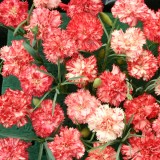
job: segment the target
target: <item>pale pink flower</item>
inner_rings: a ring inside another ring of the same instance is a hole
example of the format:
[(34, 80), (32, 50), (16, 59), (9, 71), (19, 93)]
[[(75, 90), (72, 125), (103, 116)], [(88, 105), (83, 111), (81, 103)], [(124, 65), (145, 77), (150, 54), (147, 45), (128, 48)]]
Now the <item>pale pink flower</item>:
[(4, 94), (0, 96), (0, 125), (1, 123), (4, 127), (8, 128), (9, 127), (13, 127), (11, 126), (16, 125), (19, 127), (24, 126), (27, 122), (27, 117), (25, 116), (29, 116), (31, 111), (31, 96), (26, 95), (23, 91), (7, 89)]
[(57, 28), (56, 32), (52, 32), (45, 36), (47, 37), (44, 39), (42, 44), (44, 49), (44, 53), (46, 57), (47, 60), (51, 62), (57, 64), (59, 58), (60, 62), (63, 62), (64, 58), (69, 57), (77, 53), (77, 47), (74, 40), (73, 40), (71, 36), (69, 36), (65, 30), (59, 30)]
[(112, 13), (115, 18), (117, 17), (119, 18), (121, 22), (126, 23), (131, 26), (135, 26), (137, 24), (138, 20), (144, 18), (142, 17), (146, 17), (146, 20), (149, 15), (148, 10), (149, 10), (147, 6), (145, 5), (144, 0), (117, 0), (111, 10)]
[(152, 95), (146, 94), (144, 92), (144, 94), (130, 100), (125, 101), (124, 105), (127, 122), (132, 116), (134, 116), (133, 119), (132, 124), (134, 125), (133, 128), (137, 131), (142, 131), (143, 133), (148, 132), (146, 129), (147, 128), (151, 128), (151, 122), (150, 124), (149, 119), (156, 118), (159, 112), (160, 107), (157, 102), (156, 104), (156, 100)]
[(86, 123), (88, 118), (95, 112), (96, 108), (100, 106), (101, 102), (96, 99), (96, 97), (92, 96), (88, 90), (85, 90), (81, 89), (74, 93), (69, 94), (66, 98), (65, 100), (65, 104), (68, 106), (67, 111), (67, 113), (69, 117), (73, 122), (74, 123)]
[(96, 132), (97, 138), (98, 140), (102, 142), (106, 142), (111, 141), (117, 139), (117, 138), (122, 136), (123, 130), (125, 125), (123, 121), (124, 119), (124, 112), (122, 109), (118, 108), (110, 108), (109, 105), (105, 104), (106, 105), (101, 105), (100, 107), (96, 108), (95, 112), (91, 115), (87, 121), (88, 121), (88, 126), (90, 130), (93, 130), (93, 132)]
[(0, 141), (0, 159), (3, 160), (27, 160), (29, 159), (29, 155), (27, 151), (28, 147), (32, 144), (30, 143), (28, 143), (16, 138), (1, 138)]
[(155, 89), (155, 94), (159, 96), (160, 94), (160, 78), (157, 78), (156, 82), (155, 83), (155, 88), (154, 91)]
[(31, 119), (33, 127), (37, 135), (44, 138), (50, 136), (50, 134), (54, 132), (59, 126), (63, 121), (64, 119), (64, 115), (63, 111), (60, 106), (61, 105), (56, 104), (54, 111), (54, 113), (52, 116), (52, 108), (53, 104), (52, 100), (47, 99), (42, 102), (39, 108), (34, 111), (31, 115)]
[(125, 33), (121, 30), (117, 31), (118, 30), (113, 31), (112, 35), (111, 44), (111, 48), (116, 52), (114, 53), (121, 54), (126, 54), (128, 62), (129, 61), (133, 61), (137, 59), (141, 53), (143, 45), (146, 43), (146, 39), (144, 33), (140, 30), (142, 29), (138, 28), (132, 27), (133, 28), (128, 28)]
[[(115, 160), (116, 158), (116, 151), (111, 146), (107, 146), (107, 147), (103, 149), (99, 148), (96, 149), (89, 152), (88, 157), (87, 156), (86, 160)], [(97, 142), (93, 144), (93, 147), (97, 147), (101, 145), (101, 144)]]
[(105, 71), (101, 74), (99, 78), (102, 80), (102, 84), (98, 87), (97, 92), (98, 99), (102, 101), (103, 102), (108, 103), (117, 107), (119, 106), (121, 102), (125, 100), (127, 92), (127, 85), (125, 81), (126, 76), (125, 75), (125, 74), (120, 71), (119, 67), (118, 67), (114, 65), (113, 64), (113, 68), (111, 72), (107, 71)]
[(65, 128), (61, 128), (59, 135), (56, 135), (53, 141), (48, 143), (48, 146), (51, 150), (56, 160), (72, 160), (74, 158), (79, 159), (84, 155), (85, 149), (84, 145), (83, 144), (80, 139), (80, 133), (77, 129), (64, 127)]
[(59, 6), (66, 11), (68, 16), (72, 18), (75, 15), (79, 13), (83, 13), (86, 12), (91, 14), (95, 16), (98, 15), (99, 12), (102, 12), (103, 8), (103, 4), (101, 0), (69, 0), (71, 1), (67, 4), (62, 3), (61, 2)]
[(23, 40), (13, 40), (12, 43), (12, 45), (8, 47), (9, 46), (5, 46), (1, 48), (0, 53), (0, 58), (4, 61), (3, 66), (2, 75), (5, 76), (11, 75), (18, 76), (20, 72), (26, 69), (30, 64), (33, 60), (32, 56), (27, 52), (23, 46)]
[(79, 87), (83, 87), (84, 86), (89, 82), (93, 82), (94, 80), (97, 76), (97, 66), (96, 62), (97, 62), (95, 57), (93, 56), (87, 57), (89, 58), (84, 58), (83, 56), (79, 54), (79, 55), (72, 57), (72, 59), (68, 61), (67, 60), (66, 67), (66, 68), (68, 72), (66, 75), (66, 79), (69, 80), (71, 78), (84, 76), (82, 78), (74, 79), (76, 80), (71, 80), (71, 81), (76, 83)]
[(102, 44), (101, 42), (102, 34), (103, 36), (103, 31), (102, 26), (99, 20), (96, 16), (90, 15), (92, 14), (86, 13), (85, 12), (83, 13), (75, 14), (69, 22), (67, 28), (68, 34), (76, 41), (77, 47), (78, 50), (82, 50), (91, 52), (96, 50), (100, 48)]
[(44, 7), (46, 7), (50, 9), (57, 8), (61, 1), (62, 0), (33, 0), (35, 7), (41, 7), (39, 6)]
[(20, 23), (26, 19), (28, 15), (27, 10), (28, 12), (28, 3), (27, 1), (13, 0), (3, 0), (0, 4), (0, 23), (2, 23), (7, 26), (17, 27)]
[[(22, 89), (25, 93), (31, 95), (40, 97), (41, 96), (47, 91), (49, 90), (53, 81), (53, 78), (50, 76), (44, 73), (42, 72), (45, 71), (43, 72), (48, 72), (47, 71), (44, 66), (41, 66), (39, 67), (35, 65), (31, 65), (22, 72), (20, 74), (18, 77), (20, 81)], [(41, 70), (43, 71), (41, 72), (40, 69)]]
[(31, 31), (34, 27), (38, 27), (38, 32), (37, 37), (38, 39), (42, 39), (44, 40), (47, 35), (51, 32), (56, 32), (56, 29), (60, 26), (61, 22), (61, 17), (60, 13), (56, 10), (50, 10), (46, 8), (45, 8), (37, 7), (39, 8), (34, 9), (30, 18), (29, 25), (24, 27), (24, 29), (28, 32), (26, 36), (27, 37), (32, 40), (34, 36), (32, 32)]
[(151, 51), (147, 50), (143, 50), (141, 54), (138, 58), (138, 59), (132, 62), (128, 62), (128, 68), (127, 68), (129, 75), (138, 79), (143, 78), (144, 81), (147, 81), (151, 79), (154, 75), (158, 68), (158, 64), (157, 60), (154, 56)]

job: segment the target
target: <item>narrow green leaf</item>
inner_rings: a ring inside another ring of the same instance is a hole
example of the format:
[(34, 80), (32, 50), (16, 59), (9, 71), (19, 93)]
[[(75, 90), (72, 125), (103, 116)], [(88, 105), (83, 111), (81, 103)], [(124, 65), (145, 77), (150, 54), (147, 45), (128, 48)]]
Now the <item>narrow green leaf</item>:
[(105, 5), (107, 5), (116, 1), (117, 0), (105, 0)]
[(122, 142), (118, 147), (116, 155), (116, 160), (120, 160), (120, 151), (122, 146)]
[(22, 26), (28, 21), (26, 20), (25, 20), (21, 22), (16, 28), (13, 33), (13, 36), (17, 36), (16, 35), (19, 31)]
[(46, 151), (47, 157), (48, 155), (48, 160), (55, 160), (55, 159), (51, 151), (48, 147), (47, 142), (44, 142), (44, 146)]
[(134, 113), (130, 118), (127, 125), (130, 126), (134, 118)]
[(79, 76), (75, 77), (67, 79), (67, 81), (74, 80), (86, 77), (84, 76)]
[(41, 160), (42, 158), (43, 150), (43, 146), (44, 146), (42, 142), (40, 145), (38, 157), (38, 160)]
[(49, 76), (54, 78), (54, 76), (50, 73), (43, 70), (37, 69), (39, 71)]
[(56, 90), (53, 101), (52, 106), (52, 115), (53, 117), (54, 113), (56, 102), (58, 93), (57, 90)]

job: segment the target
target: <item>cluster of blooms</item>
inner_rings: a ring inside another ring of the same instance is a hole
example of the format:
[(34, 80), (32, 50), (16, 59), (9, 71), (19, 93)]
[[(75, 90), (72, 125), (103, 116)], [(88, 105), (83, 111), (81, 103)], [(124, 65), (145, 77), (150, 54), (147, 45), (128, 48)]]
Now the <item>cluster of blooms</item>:
[[(9, 28), (16, 27), (24, 37), (23, 40), (13, 40), (11, 46), (5, 46), (0, 49), (0, 57), (3, 61), (3, 65), (2, 74), (5, 78), (10, 75), (18, 77), (21, 87), (21, 91), (17, 90), (7, 89), (0, 98), (0, 122), (6, 129), (14, 125), (21, 127), (28, 123), (32, 125), (38, 140), (43, 141), (47, 141), (47, 145), (46, 149), (50, 149), (56, 160), (65, 160), (80, 159), (84, 156), (86, 149), (96, 147), (89, 152), (86, 160), (116, 160), (116, 150), (110, 146), (104, 147), (108, 142), (114, 144), (116, 141), (122, 143), (127, 141), (130, 145), (122, 144), (122, 148), (117, 148), (121, 152), (124, 160), (134, 159), (149, 160), (156, 160), (160, 159), (160, 107), (158, 99), (160, 92), (160, 78), (158, 74), (160, 66), (160, 24), (160, 10), (156, 12), (152, 11), (145, 5), (144, 0), (117, 0), (112, 9), (113, 16), (119, 18), (120, 22), (127, 23), (129, 26), (126, 30), (118, 29), (112, 23), (113, 31), (110, 35), (106, 34), (108, 39), (106, 44), (102, 46), (103, 29), (107, 24), (101, 25), (110, 19), (107, 15), (100, 16), (101, 22), (98, 18), (98, 13), (103, 11), (103, 5), (101, 0), (72, 0), (67, 4), (62, 3), (61, 0), (35, 0), (31, 12), (27, 12), (28, 8), (28, 4), (19, 0), (4, 0), (0, 5), (0, 22)], [(32, 144), (17, 139), (9, 138), (0, 139), (0, 159), (4, 160), (9, 159), (29, 159), (26, 149)], [(59, 11), (53, 9), (58, 7), (62, 8), (70, 19), (64, 30), (63, 26), (62, 17)], [(81, 132), (83, 126), (87, 126), (89, 131), (88, 137), (85, 137)], [(73, 127), (66, 126), (63, 123), (68, 117), (73, 123)], [(137, 89), (134, 80), (138, 84), (140, 79), (144, 82), (144, 86)], [(156, 46), (157, 53), (153, 53), (147, 43)], [(120, 56), (126, 63), (122, 67), (118, 62)], [(58, 71), (57, 75), (52, 75), (48, 70)], [(143, 23), (141, 28), (137, 26), (139, 20)], [(100, 52), (104, 49), (105, 56), (101, 57)], [(142, 137), (133, 137), (137, 134), (142, 135)], [(148, 93), (147, 87), (150, 89), (152, 94)], [(41, 63), (37, 63), (39, 59), (42, 59)], [(70, 84), (75, 87), (69, 89)], [(77, 125), (79, 129), (72, 128)], [(92, 141), (97, 139), (97, 144)], [(109, 32), (107, 28), (104, 32)], [(67, 94), (62, 96), (62, 92)], [(59, 98), (63, 98), (63, 103)], [(26, 120), (31, 119), (31, 123)], [(91, 141), (87, 139), (91, 137)]]

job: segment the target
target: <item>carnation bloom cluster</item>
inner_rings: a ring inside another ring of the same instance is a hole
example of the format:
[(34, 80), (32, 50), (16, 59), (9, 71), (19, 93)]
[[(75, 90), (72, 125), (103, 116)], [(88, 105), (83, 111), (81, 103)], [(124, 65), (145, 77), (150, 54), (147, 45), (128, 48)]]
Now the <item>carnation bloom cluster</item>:
[(156, 11), (150, 10), (143, 0), (117, 0), (109, 13), (104, 12), (104, 1), (98, 0), (70, 0), (67, 5), (61, 0), (34, 0), (32, 5), (29, 9), (27, 1), (15, 0), (3, 0), (0, 4), (0, 25), (11, 31), (7, 33), (9, 38), (7, 45), (0, 48), (0, 59), (3, 61), (0, 63), (1, 73), (3, 77), (2, 94), (0, 97), (0, 160), (15, 160), (44, 159), (69, 160), (80, 159), (95, 160), (160, 160), (160, 154), (160, 56), (160, 10)]

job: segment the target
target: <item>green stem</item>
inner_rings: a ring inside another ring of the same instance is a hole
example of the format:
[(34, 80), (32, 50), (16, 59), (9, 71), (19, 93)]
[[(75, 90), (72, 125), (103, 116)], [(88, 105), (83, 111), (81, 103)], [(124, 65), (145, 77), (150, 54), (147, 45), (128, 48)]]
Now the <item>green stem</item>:
[(34, 8), (34, 4), (33, 3), (29, 11), (27, 19), (27, 24), (29, 24), (30, 18), (31, 15)]
[(13, 33), (13, 36), (16, 36), (17, 32), (19, 34), (21, 34), (19, 31), (19, 29), (28, 21), (26, 20), (25, 20), (21, 22), (16, 28)]
[(107, 62), (108, 53), (110, 49), (110, 43), (112, 35), (111, 34), (115, 28), (115, 26), (117, 22), (118, 19), (116, 18), (114, 21), (112, 28), (110, 32), (110, 34), (108, 38), (107, 44), (105, 48), (105, 55), (102, 68), (103, 72), (105, 70), (107, 65), (106, 60)]

